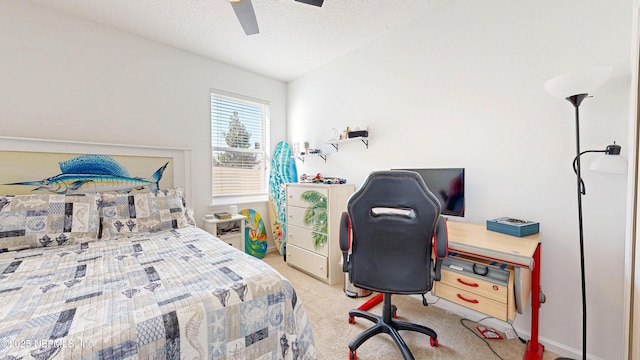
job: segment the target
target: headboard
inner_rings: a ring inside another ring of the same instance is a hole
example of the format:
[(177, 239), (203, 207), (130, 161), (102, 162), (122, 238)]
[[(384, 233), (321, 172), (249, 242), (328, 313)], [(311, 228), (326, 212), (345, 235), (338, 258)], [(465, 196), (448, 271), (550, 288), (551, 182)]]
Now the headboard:
[(17, 182), (37, 181), (60, 174), (59, 162), (68, 160), (78, 156), (88, 154), (107, 155), (128, 169), (132, 177), (149, 178), (162, 164), (169, 163), (160, 182), (161, 187), (182, 187), (185, 191), (185, 199), (189, 207), (193, 206), (191, 186), (191, 150), (187, 149), (143, 146), (118, 144), (81, 142), (73, 141), (29, 138), (7, 137), (0, 136), (0, 189), (0, 193), (9, 194), (30, 193), (34, 187), (19, 185), (4, 185)]

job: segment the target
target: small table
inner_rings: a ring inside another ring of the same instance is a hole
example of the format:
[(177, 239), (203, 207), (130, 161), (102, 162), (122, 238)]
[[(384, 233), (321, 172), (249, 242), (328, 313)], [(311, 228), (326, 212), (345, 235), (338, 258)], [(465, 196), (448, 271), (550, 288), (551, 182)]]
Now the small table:
[(204, 230), (219, 238), (230, 245), (244, 252), (245, 250), (245, 224), (246, 216), (239, 214), (234, 214), (229, 218), (225, 219), (211, 218), (203, 218)]

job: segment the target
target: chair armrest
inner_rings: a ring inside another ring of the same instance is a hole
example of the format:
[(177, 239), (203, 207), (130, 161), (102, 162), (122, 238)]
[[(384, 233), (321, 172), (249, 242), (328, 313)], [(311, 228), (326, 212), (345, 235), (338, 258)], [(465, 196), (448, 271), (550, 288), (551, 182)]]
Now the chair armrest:
[(436, 257), (440, 259), (444, 259), (448, 254), (448, 233), (446, 221), (444, 217), (439, 216), (436, 226), (434, 237), (434, 244)]
[(435, 264), (433, 277), (435, 281), (440, 281), (441, 277), (441, 268), (443, 261), (448, 255), (448, 235), (446, 222), (445, 217), (439, 216), (434, 233), (433, 241), (433, 245), (435, 250)]
[(349, 221), (349, 217), (347, 212), (343, 212), (341, 216), (340, 224), (339, 229), (339, 242), (340, 248), (343, 254), (343, 272), (349, 272), (349, 267), (348, 254), (350, 247), (350, 236)]

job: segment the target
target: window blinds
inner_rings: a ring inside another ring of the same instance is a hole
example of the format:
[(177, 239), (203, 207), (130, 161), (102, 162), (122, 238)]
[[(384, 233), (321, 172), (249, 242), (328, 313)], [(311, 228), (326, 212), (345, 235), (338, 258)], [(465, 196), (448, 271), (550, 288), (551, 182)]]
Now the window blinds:
[(212, 89), (211, 94), (211, 137), (212, 159), (212, 193), (214, 198), (264, 195), (268, 194), (268, 187), (269, 161), (267, 152), (270, 148), (269, 139), (269, 106), (268, 102), (226, 92)]

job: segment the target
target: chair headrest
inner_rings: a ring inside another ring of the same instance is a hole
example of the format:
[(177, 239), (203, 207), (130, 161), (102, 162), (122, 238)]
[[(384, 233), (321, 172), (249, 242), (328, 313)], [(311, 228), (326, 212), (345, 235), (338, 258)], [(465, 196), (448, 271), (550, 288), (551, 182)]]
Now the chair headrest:
[[(416, 211), (420, 211), (423, 215), (428, 215), (436, 217), (440, 214), (441, 206), (435, 195), (429, 190), (420, 176), (415, 172), (403, 170), (373, 171), (361, 187), (351, 197), (348, 204), (348, 210), (350, 214), (357, 209), (367, 209), (373, 218), (385, 209), (397, 209), (396, 216), (416, 216)], [(424, 214), (425, 210), (430, 214)], [(394, 212), (387, 211), (386, 214)]]

